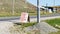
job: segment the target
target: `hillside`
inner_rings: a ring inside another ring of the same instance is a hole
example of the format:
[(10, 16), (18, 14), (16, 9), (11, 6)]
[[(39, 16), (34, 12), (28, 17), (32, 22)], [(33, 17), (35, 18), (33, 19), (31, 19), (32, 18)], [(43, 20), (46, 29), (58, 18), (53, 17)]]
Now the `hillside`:
[[(33, 14), (32, 15), (34, 14), (35, 16), (36, 12), (36, 7), (28, 2), (25, 2), (25, 0), (15, 0), (14, 5), (14, 15), (17, 16), (15, 15), (20, 15), (22, 11), (27, 11), (27, 12), (31, 14), (29, 15)], [(8, 16), (12, 15), (13, 11), (13, 0), (0, 0), (0, 16), (3, 16), (8, 15)], [(27, 7), (27, 8), (26, 9), (26, 7)]]

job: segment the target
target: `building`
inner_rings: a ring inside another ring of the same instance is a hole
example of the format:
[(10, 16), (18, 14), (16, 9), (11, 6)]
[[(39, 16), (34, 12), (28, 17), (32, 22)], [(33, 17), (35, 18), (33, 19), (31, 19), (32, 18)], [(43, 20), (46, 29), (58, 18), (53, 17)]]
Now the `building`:
[(60, 6), (41, 6), (45, 8), (40, 8), (42, 12), (43, 11), (46, 12), (44, 11), (49, 12), (49, 10), (53, 12), (51, 13), (55, 13), (58, 12), (56, 13), (60, 12)]

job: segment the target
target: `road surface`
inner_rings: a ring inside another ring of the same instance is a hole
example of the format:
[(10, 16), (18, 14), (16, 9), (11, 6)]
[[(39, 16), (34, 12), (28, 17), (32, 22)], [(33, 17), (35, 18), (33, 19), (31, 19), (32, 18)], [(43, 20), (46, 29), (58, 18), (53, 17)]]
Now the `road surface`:
[[(60, 14), (58, 14), (60, 13), (56, 14), (44, 15), (40, 16), (41, 20), (51, 19), (56, 18), (60, 18)], [(0, 17), (0, 21), (16, 21), (20, 20), (20, 16), (16, 17), (17, 16), (13, 17)], [(34, 19), (36, 21), (37, 20), (37, 16), (30, 16), (30, 21), (32, 18), (32, 22)]]

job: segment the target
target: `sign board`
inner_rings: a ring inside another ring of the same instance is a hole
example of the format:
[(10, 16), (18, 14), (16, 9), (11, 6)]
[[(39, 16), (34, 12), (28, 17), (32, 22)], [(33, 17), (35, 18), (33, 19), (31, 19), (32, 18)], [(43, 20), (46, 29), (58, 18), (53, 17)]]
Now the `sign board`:
[(28, 23), (28, 13), (24, 12), (21, 13), (20, 22), (26, 23), (27, 21)]

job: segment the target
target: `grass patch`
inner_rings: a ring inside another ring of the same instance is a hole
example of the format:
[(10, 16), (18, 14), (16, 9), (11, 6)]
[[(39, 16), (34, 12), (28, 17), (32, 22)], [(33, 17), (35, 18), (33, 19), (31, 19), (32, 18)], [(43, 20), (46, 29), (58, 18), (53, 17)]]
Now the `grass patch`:
[(35, 22), (33, 23), (28, 22), (30, 23), (16, 23), (14, 24), (20, 25), (24, 27), (32, 26), (38, 23)]
[[(5, 17), (16, 16), (20, 16), (21, 14), (21, 12), (16, 13), (15, 11), (14, 16), (12, 13), (8, 12), (2, 12), (4, 13), (0, 12), (0, 17)], [(34, 13), (29, 13), (30, 16), (36, 16), (38, 14)]]
[(56, 32), (49, 33), (52, 34), (60, 34), (60, 31)]
[[(23, 11), (21, 10), (16, 9), (15, 13), (14, 11), (14, 16), (12, 12), (13, 11), (6, 11), (4, 10), (5, 11), (0, 11), (0, 17), (5, 17), (16, 16), (20, 16)], [(30, 11), (32, 10), (28, 11), (29, 15), (32, 16), (37, 16), (37, 11)], [(50, 13), (48, 13), (44, 12), (44, 14), (41, 10), (40, 14), (43, 15), (50, 15)], [(8, 10), (8, 9), (7, 8), (7, 10)]]
[(22, 28), (22, 30), (26, 27), (32, 26), (38, 23), (35, 22), (33, 23), (28, 22), (30, 23), (15, 23), (15, 26)]
[[(23, 11), (21, 10), (16, 9), (15, 13), (14, 11), (14, 16), (11, 10), (10, 12), (7, 8), (8, 11), (3, 10), (5, 11), (0, 11), (0, 17), (5, 17), (16, 16), (20, 16)], [(37, 11), (30, 11), (32, 10), (28, 11), (29, 15), (32, 16), (37, 16)], [(49, 15), (54, 13), (47, 13), (49, 12), (45, 13), (47, 12), (42, 12), (41, 10), (40, 15)], [(25, 9), (25, 11), (26, 11), (26, 10)]]
[(26, 27), (35, 25), (37, 23), (26, 23), (22, 24), (22, 26)]
[[(45, 22), (46, 22), (52, 26), (58, 28), (58, 27), (56, 27), (56, 24), (57, 26), (60, 26), (60, 18), (56, 18), (56, 19), (50, 19), (50, 20), (47, 20)], [(60, 28), (59, 28), (60, 29)]]

